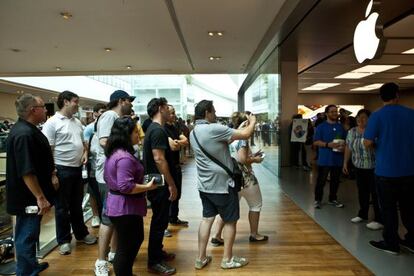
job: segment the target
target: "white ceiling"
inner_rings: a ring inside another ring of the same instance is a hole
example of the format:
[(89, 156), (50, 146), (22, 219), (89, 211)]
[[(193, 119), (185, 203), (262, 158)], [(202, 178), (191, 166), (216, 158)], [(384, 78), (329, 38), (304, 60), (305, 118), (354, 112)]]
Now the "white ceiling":
[[(0, 76), (49, 75), (127, 74), (168, 74), (191, 73), (242, 73), (250, 60), (263, 37), (286, 0), (172, 0), (103, 0), (73, 0), (69, 1), (57, 0), (0, 0)], [(175, 28), (168, 3), (172, 3), (181, 30)], [(211, 30), (224, 31), (225, 36), (218, 38), (211, 38), (206, 33)], [(60, 12), (69, 12), (74, 16), (69, 20), (65, 20), (60, 16)], [(208, 56), (219, 56), (223, 58), (219, 61), (210, 61)], [(112, 52), (104, 52), (106, 47), (113, 48)], [(132, 70), (125, 69), (126, 65), (132, 65)], [(188, 49), (189, 59), (185, 51), (185, 45)], [(62, 67), (61, 71), (57, 72), (55, 67)], [(179, 36), (181, 31), (183, 36), (182, 42)], [(193, 71), (190, 61), (195, 65)]]
[[(353, 46), (349, 47), (328, 59), (307, 70), (299, 75), (299, 93), (377, 93), (378, 89), (363, 92), (359, 91), (349, 91), (351, 89), (376, 83), (397, 82), (401, 89), (414, 89), (414, 80), (400, 79), (401, 77), (414, 74), (414, 55), (403, 54), (401, 52), (414, 48), (414, 15), (409, 15), (385, 29), (384, 30), (384, 36), (387, 40), (386, 46), (383, 54), (380, 58), (369, 61), (362, 64), (358, 64), (353, 51)], [(366, 65), (402, 65), (396, 68), (359, 79), (334, 79), (337, 76), (351, 71)], [(302, 89), (317, 83), (342, 83), (340, 85), (320, 91), (303, 91)]]

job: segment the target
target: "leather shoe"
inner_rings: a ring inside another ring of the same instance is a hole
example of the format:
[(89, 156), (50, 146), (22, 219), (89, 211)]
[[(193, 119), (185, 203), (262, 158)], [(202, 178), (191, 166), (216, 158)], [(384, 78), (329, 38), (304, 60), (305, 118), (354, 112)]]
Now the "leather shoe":
[(147, 269), (148, 271), (148, 272), (161, 275), (172, 275), (176, 273), (176, 269), (164, 263), (160, 263), (150, 266), (149, 265)]
[(48, 262), (40, 262), (37, 267), (38, 273), (39, 273), (47, 269), (49, 266)]

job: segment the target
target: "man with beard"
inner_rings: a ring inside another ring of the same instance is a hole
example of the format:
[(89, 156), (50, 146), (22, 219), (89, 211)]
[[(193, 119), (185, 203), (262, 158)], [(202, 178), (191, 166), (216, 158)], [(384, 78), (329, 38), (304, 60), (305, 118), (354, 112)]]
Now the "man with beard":
[[(110, 101), (107, 106), (108, 110), (99, 117), (96, 130), (96, 135), (99, 140), (100, 147), (96, 155), (96, 170), (95, 175), (98, 185), (103, 207), (101, 218), (101, 223), (99, 231), (98, 258), (95, 263), (95, 276), (109, 276), (109, 262), (114, 260), (116, 249), (116, 233), (113, 232), (113, 226), (110, 220), (105, 214), (107, 191), (108, 193), (108, 187), (104, 179), (104, 166), (106, 158), (104, 151), (106, 145), (107, 139), (110, 135), (112, 126), (116, 119), (126, 115), (130, 115), (132, 108), (132, 103), (136, 97), (131, 96), (126, 92), (122, 90), (115, 90), (110, 97)], [(110, 251), (107, 257), (108, 248), (110, 241), (111, 243)]]
[(163, 242), (164, 232), (167, 228), (169, 220), (170, 203), (177, 199), (177, 191), (175, 182), (170, 172), (171, 168), (173, 167), (172, 154), (169, 144), (168, 136), (164, 128), (165, 123), (169, 118), (168, 104), (166, 98), (154, 98), (147, 104), (147, 112), (152, 121), (145, 133), (143, 161), (144, 162), (145, 174), (160, 174), (164, 175), (165, 181), (165, 185), (147, 193), (147, 197), (151, 204), (153, 214), (151, 221), (148, 246), (148, 272), (166, 275), (173, 275), (177, 270), (164, 262), (169, 261), (175, 259), (175, 254), (165, 252), (163, 249)]
[(71, 254), (71, 242), (72, 238), (71, 227), (77, 240), (89, 245), (96, 243), (96, 237), (90, 234), (83, 218), (82, 202), (84, 193), (84, 186), (82, 180), (82, 165), (86, 164), (88, 159), (87, 152), (87, 145), (84, 141), (82, 123), (74, 115), (78, 112), (79, 106), (79, 97), (74, 93), (69, 91), (65, 91), (59, 94), (57, 101), (57, 105), (59, 109), (44, 125), (42, 131), (47, 138), (51, 147), (54, 158), (55, 164), (60, 185), (58, 190), (55, 208), (56, 229), (57, 241), (59, 245), (59, 254), (64, 255)]
[(327, 120), (319, 125), (316, 129), (313, 144), (318, 147), (319, 152), (318, 157), (318, 175), (315, 190), (315, 199), (314, 206), (316, 209), (320, 209), (323, 196), (323, 191), (329, 172), (330, 174), (330, 191), (328, 203), (338, 208), (344, 208), (343, 204), (337, 200), (337, 193), (339, 186), (339, 179), (343, 162), (345, 141), (346, 133), (342, 126), (338, 121), (338, 110), (336, 105), (328, 105), (325, 110)]

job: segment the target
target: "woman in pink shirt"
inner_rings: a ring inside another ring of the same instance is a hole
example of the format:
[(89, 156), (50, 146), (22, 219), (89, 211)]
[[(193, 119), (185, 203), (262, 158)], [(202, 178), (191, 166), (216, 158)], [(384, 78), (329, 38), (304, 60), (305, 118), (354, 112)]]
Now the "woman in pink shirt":
[(146, 214), (146, 207), (145, 192), (157, 188), (152, 179), (148, 184), (143, 184), (144, 169), (141, 163), (133, 156), (134, 152), (133, 145), (138, 143), (139, 139), (139, 133), (136, 127), (136, 122), (128, 117), (116, 119), (111, 130), (105, 150), (106, 159), (104, 171), (104, 177), (109, 189), (106, 204), (106, 214), (111, 220), (117, 232), (118, 241), (118, 245), (114, 261), (114, 270), (116, 275), (128, 276), (132, 275), (132, 269), (135, 258), (144, 239), (144, 233), (143, 218)]

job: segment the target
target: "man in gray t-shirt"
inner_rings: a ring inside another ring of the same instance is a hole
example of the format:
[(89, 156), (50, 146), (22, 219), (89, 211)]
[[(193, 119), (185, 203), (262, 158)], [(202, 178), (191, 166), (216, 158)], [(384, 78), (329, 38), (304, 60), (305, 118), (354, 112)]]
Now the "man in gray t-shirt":
[(224, 251), (221, 266), (223, 269), (243, 267), (249, 261), (245, 258), (233, 256), (232, 249), (236, 232), (236, 224), (239, 217), (239, 205), (238, 194), (234, 187), (234, 182), (225, 170), (208, 158), (201, 149), (200, 145), (210, 154), (221, 162), (231, 170), (234, 170), (228, 145), (234, 140), (248, 140), (253, 133), (256, 120), (254, 115), (248, 116), (249, 124), (246, 128), (239, 130), (232, 129), (216, 123), (215, 109), (212, 101), (204, 100), (197, 104), (195, 108), (195, 117), (196, 123), (194, 129), (190, 135), (190, 143), (195, 155), (197, 170), (197, 185), (202, 203), (203, 209), (203, 218), (199, 228), (199, 255), (195, 262), (195, 267), (200, 270), (207, 265), (211, 260), (211, 256), (206, 256), (206, 249), (210, 234), (212, 225), (217, 214), (219, 214), (224, 223)]

